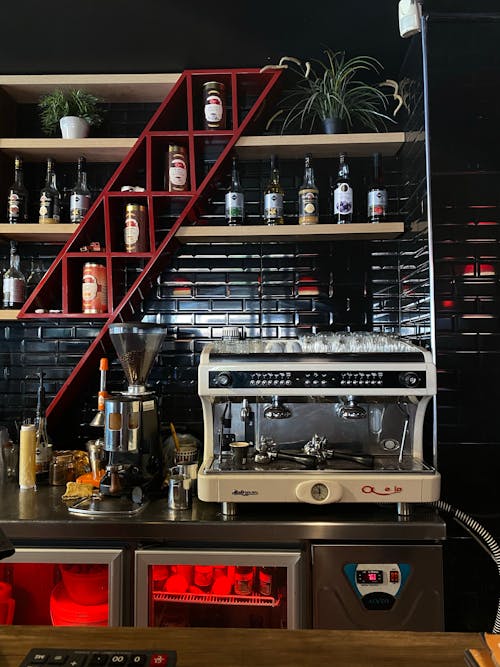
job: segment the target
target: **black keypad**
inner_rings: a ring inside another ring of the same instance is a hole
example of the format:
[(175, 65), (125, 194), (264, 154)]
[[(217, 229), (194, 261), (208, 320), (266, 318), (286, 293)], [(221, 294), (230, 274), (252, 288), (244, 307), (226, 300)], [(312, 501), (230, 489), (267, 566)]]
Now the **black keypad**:
[(94, 649), (90, 650), (45, 649), (32, 649), (18, 667), (52, 667), (59, 665), (66, 667), (176, 667), (176, 651), (166, 650), (147, 650), (119, 651)]

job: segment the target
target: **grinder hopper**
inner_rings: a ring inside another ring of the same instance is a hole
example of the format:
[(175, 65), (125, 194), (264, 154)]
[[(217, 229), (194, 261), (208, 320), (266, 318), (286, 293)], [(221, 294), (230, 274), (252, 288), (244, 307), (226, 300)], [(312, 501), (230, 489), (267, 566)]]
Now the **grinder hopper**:
[(153, 324), (143, 323), (122, 323), (110, 325), (109, 330), (110, 337), (128, 382), (128, 394), (141, 394), (146, 392), (146, 382), (155, 359), (166, 334), (166, 329)]

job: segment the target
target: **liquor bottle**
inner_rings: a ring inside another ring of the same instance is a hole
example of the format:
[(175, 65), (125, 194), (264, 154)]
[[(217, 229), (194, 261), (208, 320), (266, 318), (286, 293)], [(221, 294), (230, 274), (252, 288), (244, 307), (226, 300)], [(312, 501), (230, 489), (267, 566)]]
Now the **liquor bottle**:
[(16, 241), (10, 241), (10, 265), (3, 277), (3, 308), (10, 308), (17, 309), (21, 307), (25, 301), (26, 289), (26, 280), (24, 275), (20, 270), (20, 257), (17, 253)]
[(87, 184), (86, 161), (84, 157), (79, 157), (77, 171), (77, 180), (70, 193), (70, 221), (73, 223), (78, 223), (82, 221), (86, 214), (90, 206), (91, 198), (91, 194), (88, 188)]
[(309, 153), (305, 158), (304, 179), (299, 191), (299, 206), (298, 223), (303, 225), (316, 224), (319, 222), (319, 191), (315, 184), (314, 171), (312, 165), (312, 159)]
[(12, 224), (28, 222), (28, 192), (24, 184), (23, 173), (23, 164), (21, 156), (15, 156), (15, 170), (14, 181), (9, 191), (8, 198), (8, 223)]
[(41, 190), (40, 195), (39, 220), (39, 224), (52, 224), (60, 222), (60, 194), (57, 188), (55, 170), (54, 172), (55, 162), (52, 158), (47, 158), (47, 171), (45, 183)]
[(26, 298), (28, 298), (34, 290), (40, 281), (43, 275), (43, 271), (38, 263), (36, 267), (32, 258), (30, 267), (30, 271), (26, 280)]
[(264, 194), (264, 223), (270, 225), (284, 224), (283, 206), (284, 192), (281, 186), (278, 166), (276, 156), (272, 155), (270, 162), (270, 178)]
[(245, 210), (244, 192), (241, 186), (237, 164), (237, 158), (233, 157), (232, 163), (231, 184), (225, 195), (225, 220), (228, 225), (242, 225), (244, 222)]
[(38, 478), (42, 478), (48, 475), (50, 462), (52, 458), (52, 445), (47, 433), (45, 407), (45, 390), (43, 382), (44, 372), (38, 373), (39, 380), (39, 384), (37, 392), (37, 403), (35, 419), (34, 423), (36, 432), (36, 474)]
[(372, 178), (368, 192), (368, 222), (373, 223), (379, 223), (385, 219), (387, 212), (387, 191), (384, 185), (384, 181), (381, 154), (376, 152), (373, 156), (373, 169)]
[(351, 223), (353, 214), (353, 192), (350, 181), (349, 174), (349, 167), (346, 158), (346, 154), (342, 153), (339, 158), (339, 163), (338, 174), (335, 185), (333, 196), (333, 211), (332, 213), (333, 221), (340, 224)]

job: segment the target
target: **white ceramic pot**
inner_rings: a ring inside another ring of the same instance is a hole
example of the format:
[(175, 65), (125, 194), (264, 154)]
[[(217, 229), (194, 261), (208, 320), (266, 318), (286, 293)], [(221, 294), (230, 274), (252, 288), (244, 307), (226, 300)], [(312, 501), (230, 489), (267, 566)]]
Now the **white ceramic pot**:
[(88, 136), (89, 132), (89, 124), (85, 119), (75, 116), (67, 116), (60, 119), (60, 125), (62, 134), (62, 138), (67, 139), (84, 138)]

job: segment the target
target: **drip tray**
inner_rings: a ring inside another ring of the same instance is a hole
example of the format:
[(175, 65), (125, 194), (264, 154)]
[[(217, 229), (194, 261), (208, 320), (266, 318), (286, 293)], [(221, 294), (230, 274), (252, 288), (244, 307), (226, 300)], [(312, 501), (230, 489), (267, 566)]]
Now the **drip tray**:
[(268, 472), (292, 472), (314, 474), (323, 474), (327, 471), (343, 472), (396, 473), (434, 472), (434, 469), (422, 461), (411, 456), (404, 456), (400, 462), (398, 456), (386, 455), (384, 456), (374, 456), (372, 467), (363, 466), (355, 462), (338, 459), (332, 459), (326, 462), (323, 468), (317, 468), (311, 469), (291, 461), (281, 460), (275, 460), (265, 464), (256, 463), (251, 457), (245, 465), (238, 469), (233, 468), (231, 457), (223, 458), (222, 462), (217, 459), (213, 460), (211, 465), (206, 470), (206, 474), (215, 473), (243, 473), (260, 474)]
[(142, 511), (149, 503), (147, 500), (140, 503), (136, 503), (128, 497), (120, 497), (100, 496), (96, 495), (89, 498), (84, 498), (69, 506), (67, 510), (71, 513), (86, 516), (130, 516), (135, 515)]

